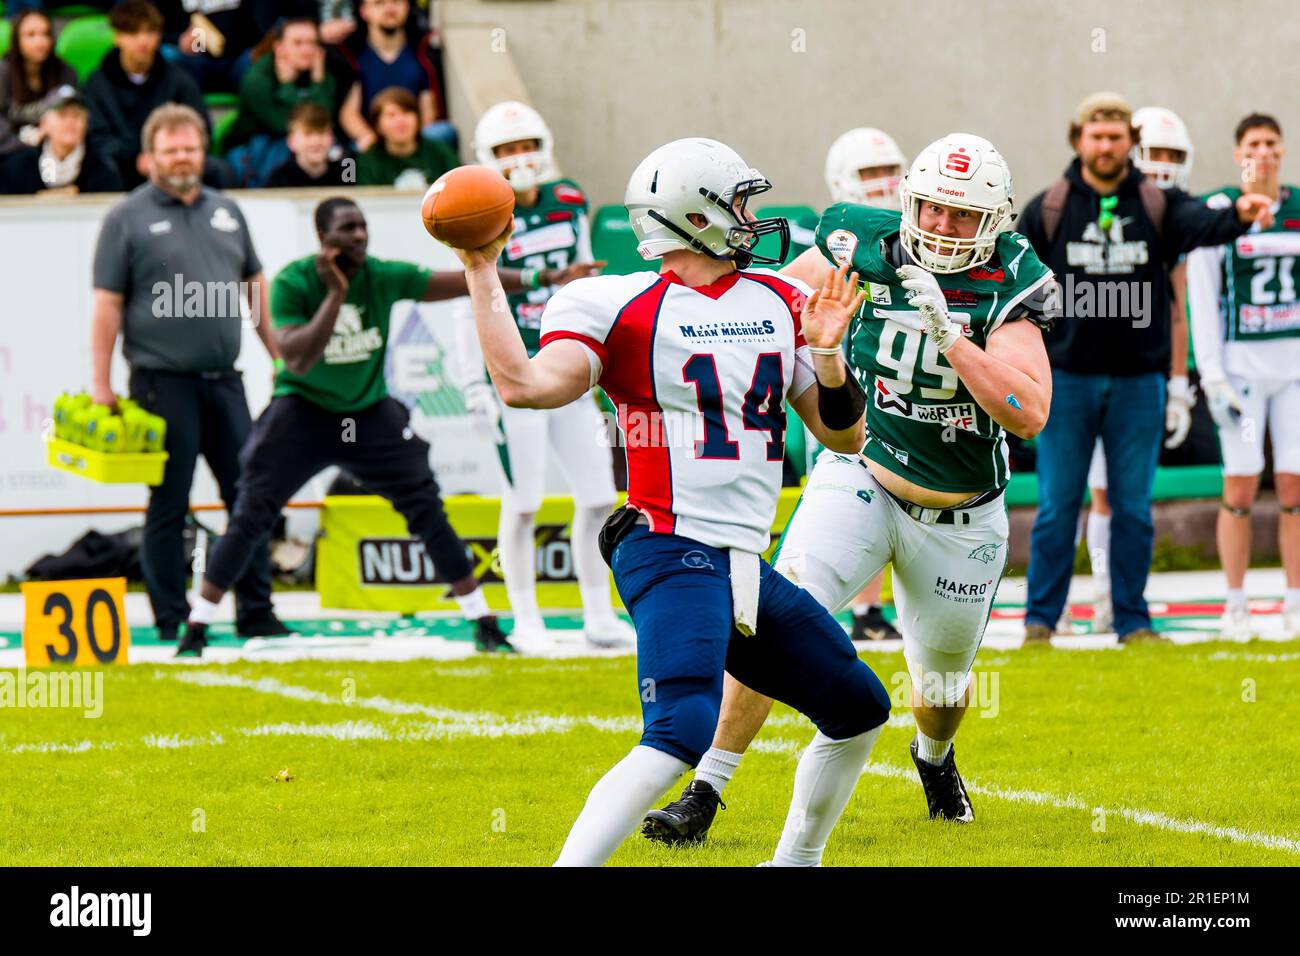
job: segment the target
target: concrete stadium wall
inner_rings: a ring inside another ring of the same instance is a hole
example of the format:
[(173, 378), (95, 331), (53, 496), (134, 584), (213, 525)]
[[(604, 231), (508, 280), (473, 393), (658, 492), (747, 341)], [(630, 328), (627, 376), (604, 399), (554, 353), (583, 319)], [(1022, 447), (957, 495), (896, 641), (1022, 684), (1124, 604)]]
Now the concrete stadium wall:
[[(840, 131), (869, 124), (889, 130), (909, 157), (938, 136), (957, 129), (991, 138), (1011, 163), (1021, 206), (1059, 174), (1071, 156), (1065, 133), (1074, 107), (1088, 92), (1115, 88), (1135, 104), (1171, 107), (1186, 120), (1197, 150), (1191, 186), (1204, 191), (1236, 179), (1231, 159), (1232, 130), (1242, 115), (1255, 110), (1275, 113), (1286, 130), (1299, 122), (1300, 58), (1295, 57), (1296, 6), (1288, 0), (1006, 0), (914, 0), (905, 4), (875, 0), (444, 0), (437, 8), (449, 41), (451, 107), (467, 148), (479, 110), (492, 102), (491, 89), (513, 90), (515, 71), (557, 136), (557, 154), (567, 173), (586, 186), (597, 204), (621, 202), (627, 175), (647, 152), (665, 140), (703, 134), (729, 143), (775, 183), (771, 201), (823, 205), (828, 199), (822, 174), (825, 151)], [(457, 90), (456, 63), (491, 63), (494, 56), (502, 68), (471, 91)]]

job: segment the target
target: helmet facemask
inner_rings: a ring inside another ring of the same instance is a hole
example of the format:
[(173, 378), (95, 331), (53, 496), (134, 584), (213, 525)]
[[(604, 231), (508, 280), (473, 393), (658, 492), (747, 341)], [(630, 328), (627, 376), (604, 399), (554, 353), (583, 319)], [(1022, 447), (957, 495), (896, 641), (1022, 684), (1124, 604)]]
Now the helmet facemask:
[(1134, 163), (1145, 176), (1153, 180), (1160, 189), (1175, 187), (1186, 190), (1190, 173), (1190, 157), (1184, 150), (1184, 159), (1179, 162), (1156, 160), (1150, 158), (1150, 150), (1162, 147), (1139, 144), (1135, 150)]
[(886, 176), (867, 179), (856, 178), (837, 183), (833, 199), (838, 202), (849, 202), (876, 208), (900, 209), (899, 188), (901, 181), (902, 171), (900, 167), (897, 172)]
[[(963, 272), (987, 262), (993, 255), (998, 237), (1014, 220), (1009, 201), (993, 209), (955, 201), (947, 197), (923, 196), (912, 192), (905, 178), (898, 186), (902, 209), (900, 236), (903, 246), (912, 259), (933, 273), (946, 274)], [(968, 238), (950, 237), (922, 230), (919, 225), (921, 204), (931, 202), (951, 208), (970, 210), (980, 216), (975, 236)]]
[[(746, 268), (752, 264), (783, 264), (788, 253), (790, 241), (789, 222), (782, 217), (749, 220), (746, 216), (749, 198), (772, 189), (770, 182), (762, 177), (740, 181), (722, 196), (704, 187), (699, 187), (699, 193), (705, 202), (697, 213), (706, 219), (705, 225), (697, 227), (688, 220), (685, 228), (670, 221), (652, 208), (647, 215), (684, 240), (690, 250), (718, 260), (734, 260), (739, 268)], [(780, 235), (781, 247), (777, 256), (764, 256), (755, 251), (762, 236), (770, 234)], [(714, 251), (720, 247), (728, 251)]]
[(494, 157), (492, 165), (506, 178), (514, 191), (523, 192), (534, 188), (552, 178), (553, 162), (546, 147), (542, 146), (537, 150), (500, 157)]

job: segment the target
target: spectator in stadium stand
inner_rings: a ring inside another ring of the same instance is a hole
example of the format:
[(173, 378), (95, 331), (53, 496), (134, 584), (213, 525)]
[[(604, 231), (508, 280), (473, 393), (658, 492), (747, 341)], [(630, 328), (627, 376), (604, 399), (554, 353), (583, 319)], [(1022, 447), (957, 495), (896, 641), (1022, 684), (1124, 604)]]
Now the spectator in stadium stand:
[(250, 52), (274, 25), (277, 18), (288, 15), (286, 4), (265, 0), (171, 0), (161, 4), (164, 20), (164, 55), (186, 71), (204, 92), (234, 91), (251, 62)]
[(339, 51), (353, 66), (356, 76), (339, 113), (340, 124), (356, 145), (358, 152), (363, 152), (376, 142), (379, 134), (372, 121), (368, 121), (374, 100), (381, 92), (394, 87), (405, 89), (416, 98), (422, 137), (446, 143), (454, 150), (456, 143), (456, 132), (447, 119), (439, 74), (437, 50), (432, 45), (432, 36), (412, 13), (408, 0), (361, 0), (359, 12), (367, 27), (363, 35), (359, 33)]
[(448, 170), (461, 164), (448, 145), (420, 136), (418, 111), (415, 98), (408, 90), (392, 87), (376, 96), (371, 106), (371, 123), (378, 132), (380, 139), (357, 159), (357, 183), (363, 185), (390, 185), (408, 189), (425, 188)]
[(262, 185), (269, 172), (290, 156), (286, 142), (289, 114), (302, 102), (315, 102), (328, 112), (332, 110), (336, 85), (335, 78), (327, 71), (325, 52), (319, 41), (318, 27), (312, 18), (280, 20), (253, 52), (253, 63), (241, 81), (239, 89), (239, 115), (225, 139), (226, 146), (248, 147), (231, 158), (250, 185)]
[(266, 183), (267, 187), (322, 187), (346, 185), (355, 181), (355, 169), (353, 163), (346, 163), (341, 157), (331, 158), (332, 154), (339, 152), (335, 144), (330, 115), (319, 104), (308, 102), (296, 107), (289, 118), (287, 144), (292, 156), (271, 172)]
[(156, 108), (169, 102), (190, 106), (202, 117), (207, 132), (207, 113), (199, 88), (188, 74), (159, 56), (163, 21), (160, 12), (146, 0), (124, 0), (110, 10), (109, 19), (113, 33), (115, 49), (108, 52), (98, 68), (87, 79), (84, 92), (90, 112), (89, 140), (114, 162), (125, 187), (131, 189), (145, 181), (141, 148), (141, 134), (146, 120)]
[(1241, 197), (1232, 209), (1211, 210), (1179, 188), (1161, 190), (1128, 161), (1136, 139), (1129, 102), (1114, 92), (1087, 96), (1071, 120), (1069, 140), (1077, 155), (1060, 180), (1028, 202), (1017, 227), (1057, 277), (1061, 315), (1044, 337), (1054, 373), (1050, 417), (1037, 439), (1038, 511), (1032, 531), (1025, 642), (1047, 643), (1066, 602), (1076, 552), (1075, 531), (1094, 445), (1100, 435), (1107, 463), (1112, 519), (1109, 560), (1115, 627), (1121, 642), (1156, 639), (1144, 594), (1153, 552), (1152, 488), (1165, 425), (1166, 383), (1171, 357), (1168, 271), (1181, 254), (1199, 246), (1223, 244), (1246, 232), (1252, 222), (1271, 220), (1265, 196)]
[(54, 54), (54, 33), (49, 15), (39, 11), (27, 11), (16, 17), (13, 23), (11, 45), (0, 63), (0, 155), (11, 153), (23, 148), (41, 145), (39, 122), (44, 111), (46, 98), (62, 87), (77, 85), (77, 76), (74, 70)]
[(0, 192), (7, 194), (33, 194), (43, 196), (122, 191), (122, 183), (114, 165), (87, 143), (88, 113), (84, 99), (73, 86), (66, 86), (47, 99), (47, 104), (39, 122), (41, 145), (25, 147), (0, 159)]
[[(240, 470), (239, 453), (252, 429), (240, 373), (234, 366), (240, 350), (244, 308), (275, 365), (281, 356), (270, 326), (262, 267), (241, 211), (234, 201), (201, 183), (207, 132), (201, 117), (189, 107), (169, 103), (149, 115), (143, 134), (149, 184), (131, 193), (106, 214), (98, 239), (93, 265), (92, 394), (94, 401), (111, 406), (116, 400), (110, 384), (111, 357), (119, 332), (130, 373), (130, 397), (167, 421), (165, 447), (169, 455), (161, 484), (151, 489), (144, 530), (141, 562), (160, 638), (173, 641), (188, 613), (186, 595), (189, 561), (181, 542), (198, 454), (205, 456), (229, 513), (234, 513)], [(240, 636), (271, 636), (288, 633), (272, 612), (268, 554), (264, 544), (250, 556), (251, 562), (236, 584), (236, 626)]]

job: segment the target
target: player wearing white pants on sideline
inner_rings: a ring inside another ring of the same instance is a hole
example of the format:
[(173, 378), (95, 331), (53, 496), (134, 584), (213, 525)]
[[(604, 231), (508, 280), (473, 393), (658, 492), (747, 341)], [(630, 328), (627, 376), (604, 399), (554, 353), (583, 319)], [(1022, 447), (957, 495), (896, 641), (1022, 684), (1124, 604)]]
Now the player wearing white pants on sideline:
[[(911, 516), (874, 478), (863, 459), (824, 451), (819, 456), (774, 559), (774, 569), (811, 593), (827, 609), (840, 611), (885, 564), (893, 561), (893, 589), (906, 662), (914, 685), (932, 706), (951, 706), (963, 697), (1006, 562), (1009, 526), (1004, 501), (1000, 496), (968, 509), (936, 509), (918, 519)], [(933, 523), (941, 515), (946, 523)]]

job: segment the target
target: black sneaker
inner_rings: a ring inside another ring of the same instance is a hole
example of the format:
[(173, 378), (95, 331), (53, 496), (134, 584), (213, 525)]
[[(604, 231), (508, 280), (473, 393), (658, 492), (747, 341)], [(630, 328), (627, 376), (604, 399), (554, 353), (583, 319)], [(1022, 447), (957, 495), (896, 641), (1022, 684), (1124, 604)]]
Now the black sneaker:
[(943, 763), (939, 765), (933, 765), (919, 756), (917, 741), (915, 736), (910, 745), (910, 753), (919, 773), (928, 804), (931, 819), (939, 818), (960, 823), (974, 822), (974, 814), (963, 782), (955, 764), (955, 747), (951, 747)]
[(236, 623), (237, 635), (242, 638), (271, 637), (280, 637), (289, 635), (293, 633), (271, 610)]
[(176, 653), (176, 657), (201, 657), (204, 649), (207, 644), (207, 625), (196, 622), (187, 622), (184, 635), (179, 644)]
[(641, 834), (646, 838), (667, 844), (701, 842), (705, 839), (719, 807), (726, 809), (719, 795), (709, 783), (696, 779), (686, 786), (680, 798), (660, 809), (651, 810), (642, 821)]
[(475, 629), (474, 642), (477, 651), (486, 652), (517, 653), (516, 649), (509, 643), (495, 616), (484, 616), (474, 622)]
[(158, 640), (162, 642), (176, 642), (178, 639), (179, 629), (179, 625), (160, 625), (157, 627), (158, 635)]
[(878, 641), (890, 639), (902, 639), (902, 634), (883, 616), (883, 610), (879, 607), (872, 607), (864, 614), (853, 613), (853, 624), (851, 637), (852, 641)]

